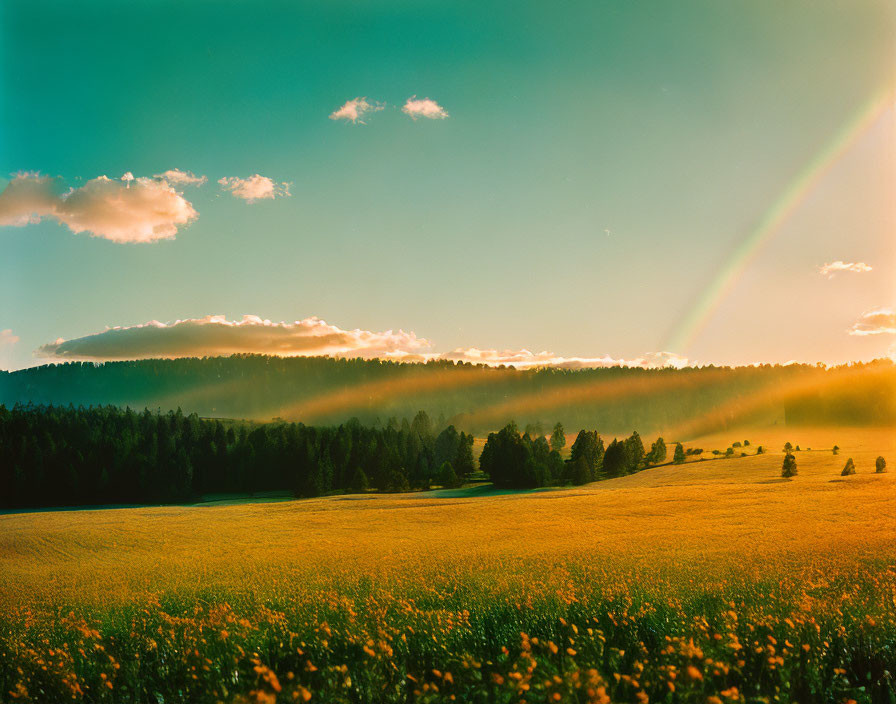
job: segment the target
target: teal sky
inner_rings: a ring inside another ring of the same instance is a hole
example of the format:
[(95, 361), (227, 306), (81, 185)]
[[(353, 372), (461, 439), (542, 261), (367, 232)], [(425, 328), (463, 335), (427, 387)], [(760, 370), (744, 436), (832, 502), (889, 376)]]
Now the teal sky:
[[(175, 167), (208, 176), (206, 186), (180, 188), (199, 216), (174, 237), (149, 244), (120, 243), (72, 231), (52, 218), (20, 227), (0, 227), (0, 331), (0, 368), (34, 365), (33, 350), (58, 338), (72, 339), (117, 326), (219, 315), (234, 320), (248, 314), (283, 322), (318, 316), (340, 328), (378, 331), (401, 328), (431, 340), (437, 352), (463, 347), (550, 350), (560, 356), (632, 358), (661, 350), (735, 249), (832, 139), (882, 91), (890, 91), (884, 108), (829, 169), (750, 264), (687, 349), (668, 350), (702, 362), (733, 363), (867, 359), (888, 355), (896, 334), (847, 335), (864, 313), (896, 309), (896, 118), (893, 107), (896, 42), (896, 8), (890, 0), (837, 2), (392, 2), (55, 2), (5, 0), (0, 15), (0, 189), (19, 171), (59, 176), (75, 189), (100, 175), (149, 177)], [(248, 203), (222, 191), (217, 179), (257, 174), (289, 184), (290, 196)], [(357, 95), (387, 104), (361, 125), (328, 119), (329, 114)], [(412, 120), (399, 109), (411, 95), (438, 101), (450, 117)], [(837, 260), (866, 263), (872, 270), (822, 276), (818, 267)]]

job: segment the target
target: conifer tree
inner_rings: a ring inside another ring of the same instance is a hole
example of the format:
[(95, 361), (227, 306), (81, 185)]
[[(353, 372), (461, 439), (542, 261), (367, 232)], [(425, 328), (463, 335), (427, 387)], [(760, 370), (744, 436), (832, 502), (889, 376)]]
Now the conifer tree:
[(788, 452), (785, 456), (782, 466), (781, 476), (787, 478), (797, 475), (797, 468), (795, 456)]

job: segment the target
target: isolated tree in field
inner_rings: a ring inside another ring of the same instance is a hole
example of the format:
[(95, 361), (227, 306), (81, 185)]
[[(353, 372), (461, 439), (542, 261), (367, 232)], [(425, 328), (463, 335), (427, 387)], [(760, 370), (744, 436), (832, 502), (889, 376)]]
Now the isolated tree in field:
[(652, 445), (647, 458), (648, 462), (652, 464), (658, 464), (664, 462), (667, 456), (667, 449), (663, 438), (659, 437)]
[(784, 449), (785, 453), (791, 453), (793, 449), (793, 447), (791, 443), (790, 442), (786, 442), (784, 446)]
[(833, 455), (838, 455), (840, 450), (840, 448), (838, 445), (834, 445), (833, 450), (832, 448)]
[(841, 473), (841, 476), (845, 476), (854, 475), (856, 472), (854, 462), (852, 458), (848, 458), (848, 459)]
[(559, 421), (554, 427), (553, 431), (550, 438), (550, 446), (553, 451), (560, 452), (563, 450), (566, 444), (566, 438), (563, 426)]
[(756, 454), (759, 455), (764, 454), (765, 452), (765, 450), (762, 445), (761, 445), (757, 447)]
[(686, 457), (684, 449), (681, 443), (676, 443), (673, 455), (673, 462), (676, 464), (680, 464), (685, 462)]
[(886, 461), (882, 456), (878, 456), (875, 463), (876, 473), (882, 473), (886, 472)]
[(743, 442), (743, 446), (747, 447), (750, 446), (750, 441), (748, 440), (744, 440)]
[(787, 453), (785, 456), (782, 466), (782, 471), (781, 476), (787, 478), (797, 475), (797, 467), (795, 458), (793, 454)]

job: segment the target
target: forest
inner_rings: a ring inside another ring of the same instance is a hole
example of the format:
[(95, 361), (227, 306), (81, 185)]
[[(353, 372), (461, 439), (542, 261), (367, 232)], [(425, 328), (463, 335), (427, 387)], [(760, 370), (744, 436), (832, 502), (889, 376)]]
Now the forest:
[[(177, 412), (139, 412), (110, 406), (89, 408), (32, 406), (0, 407), (0, 504), (3, 508), (78, 505), (172, 503), (194, 501), (211, 494), (287, 491), (298, 497), (312, 497), (335, 493), (394, 492), (459, 487), (476, 469), (473, 451), (474, 437), (443, 422), (434, 423), (425, 411), (419, 411), (411, 420), (390, 418), (384, 426), (368, 427), (353, 419), (339, 426), (321, 427), (282, 422), (264, 424), (226, 423)], [(479, 468), (497, 487), (522, 488), (584, 483), (630, 473), (666, 459), (666, 446), (660, 437), (647, 453), (637, 432), (606, 447), (596, 431), (579, 431), (567, 460), (560, 457), (566, 442), (562, 424), (556, 424), (549, 440), (532, 427), (522, 432), (512, 422), (496, 433), (490, 434), (479, 459)]]
[(829, 368), (807, 364), (652, 369), (619, 367), (579, 369), (543, 368), (524, 370), (447, 362), (412, 363), (321, 357), (284, 357), (236, 355), (228, 357), (165, 359), (97, 363), (71, 362), (0, 373), (0, 402), (10, 408), (17, 404), (107, 406), (176, 410), (205, 417), (269, 422), (275, 419), (319, 425), (338, 425), (353, 417), (369, 426), (393, 416), (411, 418), (420, 408), (468, 433), (483, 435), (503, 426), (511, 418), (525, 424), (562, 422), (568, 428), (598, 427), (618, 434), (637, 427), (643, 432), (658, 432), (695, 419), (709, 419), (719, 428), (754, 420), (764, 425), (791, 423), (880, 426), (896, 421), (896, 365), (887, 360)]
[(363, 492), (372, 487), (388, 492), (427, 488), (431, 482), (453, 487), (474, 470), (471, 436), (447, 426), (436, 433), (427, 414), (419, 412), (411, 422), (392, 419), (382, 428), (363, 427), (356, 419), (336, 427), (309, 427), (294, 423), (228, 424), (174, 411), (163, 414), (146, 410), (141, 413), (109, 406), (94, 408), (18, 406), (10, 410), (0, 405), (0, 505), (5, 507), (127, 503), (164, 503), (190, 501), (211, 493), (289, 491), (302, 498), (347, 491)]

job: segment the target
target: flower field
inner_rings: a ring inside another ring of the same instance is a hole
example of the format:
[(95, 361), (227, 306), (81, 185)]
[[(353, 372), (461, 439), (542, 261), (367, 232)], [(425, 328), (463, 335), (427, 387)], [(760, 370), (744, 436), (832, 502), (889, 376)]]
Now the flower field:
[[(895, 434), (884, 430), (775, 429), (698, 439), (708, 451), (745, 437), (772, 450), (769, 454), (662, 467), (583, 487), (475, 498), (430, 494), (331, 497), (307, 501), (9, 514), (0, 516), (0, 701), (49, 702), (701, 702), (896, 702), (896, 475), (873, 473), (876, 455), (896, 456)], [(795, 479), (780, 479), (783, 442), (801, 443)], [(839, 477), (846, 456), (855, 458), (857, 475)]]

